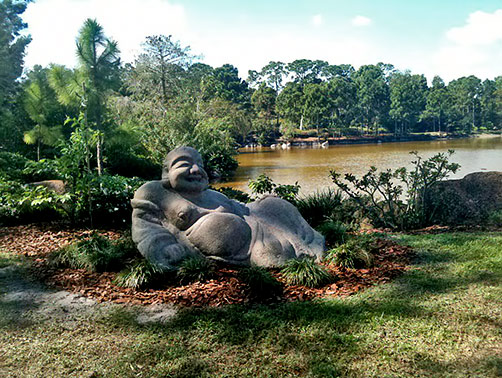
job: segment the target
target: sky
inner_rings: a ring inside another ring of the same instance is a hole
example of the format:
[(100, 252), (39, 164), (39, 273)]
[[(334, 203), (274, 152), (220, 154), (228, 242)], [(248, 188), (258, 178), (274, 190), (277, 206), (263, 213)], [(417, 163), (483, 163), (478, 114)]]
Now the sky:
[(214, 67), (228, 63), (238, 67), (241, 78), (246, 78), (248, 70), (259, 70), (270, 61), (290, 62), (296, 59), (326, 60), (331, 64), (352, 64), (356, 69), (364, 64), (389, 63), (401, 71), (409, 70), (414, 74), (424, 74), (430, 81), (437, 74), (447, 82), (463, 76), (475, 75), (482, 79), (491, 79), (502, 74), (502, 0), (423, 0), (417, 1), (389, 0), (187, 0), (36, 0), (29, 5), (22, 17), (28, 25), (27, 31), (32, 37), (25, 59), (25, 66), (30, 67), (36, 64), (44, 66), (55, 63), (72, 67), (76, 66), (75, 39), (85, 19), (94, 18), (103, 26), (106, 36), (117, 41), (123, 62), (132, 62), (139, 53), (146, 36), (159, 34), (170, 35), (184, 46), (190, 46), (193, 53), (201, 56), (201, 61)]

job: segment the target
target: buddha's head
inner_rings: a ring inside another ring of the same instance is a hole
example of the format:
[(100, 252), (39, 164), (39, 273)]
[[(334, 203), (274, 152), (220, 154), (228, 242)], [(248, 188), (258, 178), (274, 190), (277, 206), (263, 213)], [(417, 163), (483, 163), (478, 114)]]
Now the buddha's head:
[(195, 193), (199, 193), (206, 189), (208, 185), (208, 177), (203, 167), (202, 159), (199, 153), (193, 148), (184, 146), (175, 149), (169, 152), (164, 161), (163, 168), (162, 179), (168, 183), (171, 188), (178, 192)]

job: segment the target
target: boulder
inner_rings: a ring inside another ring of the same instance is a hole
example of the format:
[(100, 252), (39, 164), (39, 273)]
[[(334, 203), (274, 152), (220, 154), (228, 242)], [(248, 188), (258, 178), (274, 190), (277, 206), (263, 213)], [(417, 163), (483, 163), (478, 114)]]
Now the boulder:
[(493, 172), (478, 172), (469, 174), (461, 179), (440, 181), (433, 186), (427, 197), (426, 204), (426, 208), (431, 217), (433, 223), (447, 225), (474, 224), (484, 224), (493, 223), (495, 218), (497, 224), (502, 218), (502, 172), (491, 171)]

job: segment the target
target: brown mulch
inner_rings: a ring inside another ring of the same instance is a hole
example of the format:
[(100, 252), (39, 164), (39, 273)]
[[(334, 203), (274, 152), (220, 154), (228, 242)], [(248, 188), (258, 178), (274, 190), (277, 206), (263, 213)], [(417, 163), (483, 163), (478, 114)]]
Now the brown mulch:
[[(29, 257), (33, 262), (31, 269), (32, 274), (44, 281), (50, 286), (57, 287), (95, 299), (100, 302), (109, 301), (118, 303), (139, 304), (145, 305), (149, 304), (172, 303), (183, 306), (218, 306), (229, 304), (249, 303), (257, 300), (251, 294), (246, 284), (239, 279), (238, 268), (221, 266), (217, 270), (214, 278), (205, 282), (198, 282), (185, 285), (172, 281), (154, 289), (133, 289), (116, 286), (113, 282), (117, 272), (94, 273), (79, 269), (58, 269), (48, 263), (50, 253), (68, 244), (89, 236), (95, 231), (112, 239), (119, 239), (125, 231), (73, 229), (55, 224), (34, 224), (13, 227), (0, 227), (0, 251), (19, 254)], [(348, 296), (376, 284), (388, 282), (410, 268), (410, 261), (414, 253), (409, 247), (398, 245), (390, 240), (378, 239), (374, 267), (366, 269), (348, 269), (326, 264), (327, 269), (336, 277), (335, 282), (318, 289), (287, 285), (277, 270), (271, 272), (282, 284), (284, 292), (266, 300), (269, 302), (292, 301), (302, 301), (331, 296)]]

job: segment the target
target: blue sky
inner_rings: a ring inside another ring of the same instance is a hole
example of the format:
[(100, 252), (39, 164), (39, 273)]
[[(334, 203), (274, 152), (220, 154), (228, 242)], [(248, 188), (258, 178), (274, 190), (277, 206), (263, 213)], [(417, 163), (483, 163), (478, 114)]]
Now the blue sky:
[(327, 60), (331, 64), (349, 63), (357, 67), (364, 64), (391, 63), (401, 70), (409, 69), (413, 73), (424, 74), (430, 79), (437, 74), (446, 81), (472, 74), (484, 79), (502, 75), (502, 0), (434, 0), (407, 1), (387, 0), (257, 0), (251, 1), (233, 0), (37, 0), (30, 4), (23, 17), (28, 24), (33, 40), (27, 49), (26, 65), (57, 63), (71, 66), (75, 65), (75, 38), (82, 23), (87, 17), (96, 18), (104, 28), (106, 35), (118, 41), (123, 61), (132, 61), (141, 49), (141, 43), (146, 36), (156, 34), (172, 35), (184, 45), (190, 45), (194, 53), (203, 55), (203, 62), (215, 66), (229, 63), (238, 67), (241, 77), (245, 78), (249, 69), (258, 70), (271, 60), (287, 62), (302, 58)]

